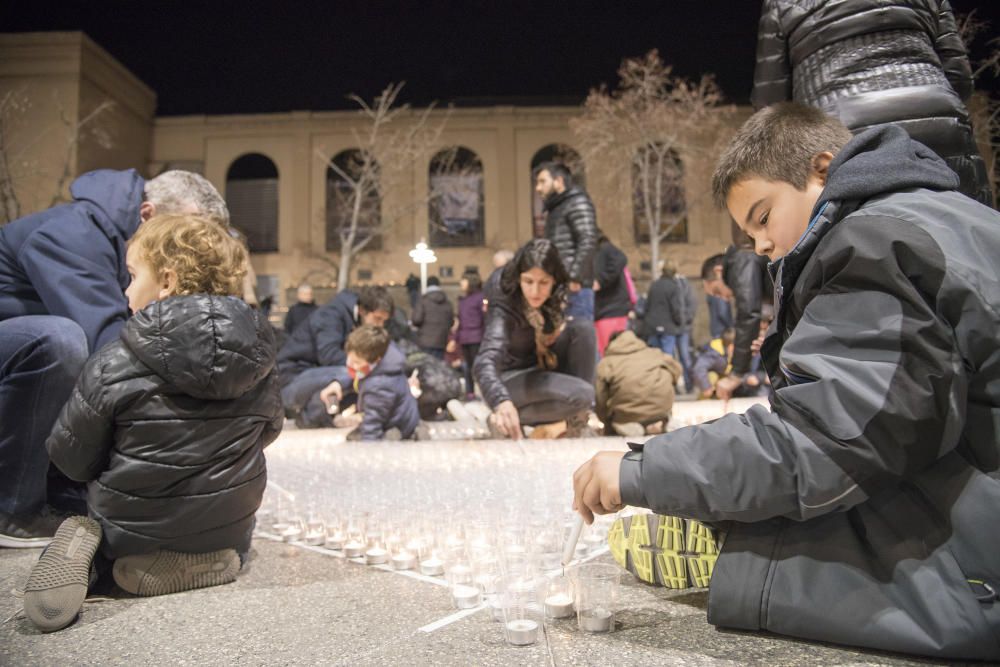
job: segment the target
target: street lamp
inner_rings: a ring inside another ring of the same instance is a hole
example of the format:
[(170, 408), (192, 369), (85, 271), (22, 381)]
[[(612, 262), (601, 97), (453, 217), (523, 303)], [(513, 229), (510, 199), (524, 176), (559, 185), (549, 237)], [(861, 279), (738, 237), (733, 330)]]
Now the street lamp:
[(413, 250), (409, 251), (409, 255), (413, 261), (420, 265), (421, 294), (426, 293), (427, 283), (427, 264), (436, 262), (437, 258), (433, 250), (429, 248), (425, 242), (422, 240), (418, 242)]

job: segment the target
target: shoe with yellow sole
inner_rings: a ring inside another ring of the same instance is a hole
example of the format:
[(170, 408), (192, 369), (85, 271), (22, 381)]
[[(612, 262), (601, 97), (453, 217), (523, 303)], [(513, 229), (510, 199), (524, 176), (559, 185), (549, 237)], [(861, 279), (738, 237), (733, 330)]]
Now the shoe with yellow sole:
[(645, 583), (675, 589), (708, 586), (718, 554), (715, 530), (697, 521), (671, 516), (648, 513), (618, 518), (613, 524), (608, 535), (609, 549), (616, 562)]

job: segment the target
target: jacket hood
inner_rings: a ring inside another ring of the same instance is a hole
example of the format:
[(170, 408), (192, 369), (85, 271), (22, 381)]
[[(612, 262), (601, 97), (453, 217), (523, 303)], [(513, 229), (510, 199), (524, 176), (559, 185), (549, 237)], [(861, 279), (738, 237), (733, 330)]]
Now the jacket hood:
[(447, 299), (446, 295), (440, 288), (432, 291), (429, 287), (429, 291), (425, 293), (424, 298), (431, 302), (436, 304), (440, 304), (444, 303)]
[(817, 208), (827, 201), (864, 201), (884, 193), (917, 188), (936, 190), (955, 190), (959, 184), (959, 177), (931, 149), (911, 139), (904, 129), (891, 125), (871, 129), (860, 134), (846, 144), (830, 164), (828, 181), (817, 203)]
[(95, 219), (109, 238), (119, 236), (126, 240), (131, 238), (141, 222), (139, 209), (144, 198), (144, 179), (133, 169), (123, 171), (103, 170), (92, 171), (82, 175), (71, 184), (70, 191), (75, 200), (88, 202), (104, 214)]
[(650, 349), (648, 345), (642, 341), (631, 330), (625, 330), (612, 341), (608, 345), (605, 351), (605, 356), (620, 355), (627, 355), (642, 351), (646, 349)]
[(390, 342), (385, 354), (381, 360), (373, 370), (369, 377), (384, 375), (405, 374), (406, 358), (395, 343)]
[(273, 368), (275, 361), (274, 347), (268, 325), (257, 312), (237, 297), (201, 295), (171, 297), (152, 303), (130, 319), (122, 333), (122, 341), (138, 358), (171, 385), (190, 396), (207, 399), (231, 399), (242, 395), (258, 384)]

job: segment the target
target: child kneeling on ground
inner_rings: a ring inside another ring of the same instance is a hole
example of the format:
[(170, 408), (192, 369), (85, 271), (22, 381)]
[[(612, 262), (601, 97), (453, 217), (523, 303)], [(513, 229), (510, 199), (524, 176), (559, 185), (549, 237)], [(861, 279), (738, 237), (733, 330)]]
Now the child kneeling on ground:
[[(759, 111), (745, 123), (720, 159), (713, 180), (714, 195), (769, 260), (775, 284), (776, 320), (760, 351), (774, 390), (770, 411), (761, 406), (654, 438), (632, 452), (600, 452), (574, 474), (575, 506), (584, 514), (613, 512), (627, 504), (716, 525), (726, 532), (721, 554), (695, 562), (713, 563), (707, 618), (714, 625), (956, 660), (1000, 660), (1000, 532), (995, 529), (1000, 506), (1000, 278), (1000, 213), (956, 192), (959, 180), (944, 161), (895, 125), (873, 128), (854, 137), (839, 122), (810, 107), (785, 102)], [(660, 539), (674, 523), (649, 514), (621, 520), (612, 546), (626, 566), (647, 562), (647, 553), (661, 566), (675, 546)]]
[(23, 603), (28, 617), (42, 631), (60, 630), (74, 620), (98, 572), (111, 562), (114, 580), (124, 591), (144, 597), (233, 582), (249, 551), (254, 518), (266, 486), (264, 447), (279, 435), (283, 422), (271, 328), (265, 318), (239, 298), (248, 258), (242, 245), (217, 223), (197, 216), (157, 216), (142, 224), (129, 243), (125, 260), (132, 280), (125, 293), (133, 314), (119, 338), (90, 357), (46, 444), (52, 462), (71, 479), (88, 482), (89, 517), (69, 517), (31, 570)]
[[(419, 414), (416, 400), (411, 392), (405, 366), (406, 360), (399, 348), (391, 342), (389, 333), (382, 327), (363, 325), (351, 332), (345, 343), (347, 369), (353, 380), (358, 397), (357, 409), (363, 416), (359, 426), (347, 438), (365, 441), (411, 439), (419, 424)], [(331, 396), (339, 400), (343, 395), (339, 383), (335, 382), (321, 393), (321, 399), (329, 405)]]

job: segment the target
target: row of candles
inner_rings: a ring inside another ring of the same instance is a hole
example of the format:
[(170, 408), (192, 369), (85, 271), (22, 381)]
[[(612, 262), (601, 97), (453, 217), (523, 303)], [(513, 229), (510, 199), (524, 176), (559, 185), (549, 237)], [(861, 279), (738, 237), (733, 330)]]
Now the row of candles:
[[(286, 541), (330, 549), (355, 562), (417, 572), (424, 576), (445, 578), (456, 609), (469, 609), (488, 603), (496, 620), (503, 621), (507, 640), (514, 645), (527, 645), (536, 642), (540, 624), (545, 620), (569, 618), (577, 614), (579, 599), (573, 592), (581, 586), (575, 576), (567, 577), (562, 573), (561, 557), (568, 521), (490, 526), (483, 523), (472, 523), (435, 528), (429, 521), (391, 524), (371, 515), (323, 518), (313, 510), (304, 516), (296, 514), (294, 506), (279, 502), (277, 511), (265, 505), (257, 514), (257, 529)], [(582, 559), (604, 547), (610, 518), (604, 518), (586, 530), (575, 547), (574, 560)], [(586, 609), (578, 617), (579, 629), (591, 632), (603, 632), (613, 629), (613, 616), (603, 601), (599, 610)], [(591, 565), (569, 570), (573, 575)]]

